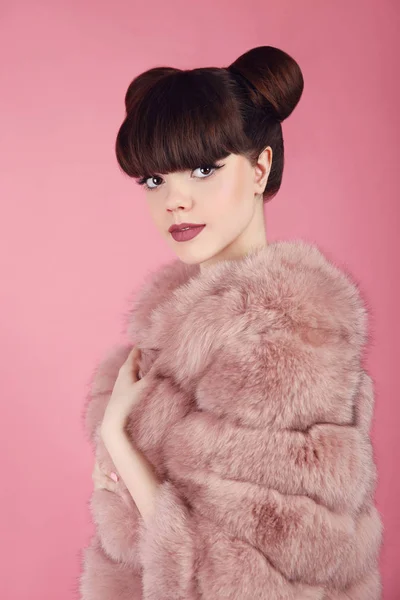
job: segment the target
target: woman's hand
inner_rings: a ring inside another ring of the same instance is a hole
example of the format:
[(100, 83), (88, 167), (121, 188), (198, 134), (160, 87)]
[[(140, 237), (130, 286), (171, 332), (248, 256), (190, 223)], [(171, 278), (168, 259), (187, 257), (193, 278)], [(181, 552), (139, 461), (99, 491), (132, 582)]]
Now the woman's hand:
[(123, 431), (132, 409), (138, 401), (141, 392), (147, 384), (148, 380), (146, 376), (140, 379), (139, 377), (138, 360), (140, 356), (140, 349), (134, 346), (128, 356), (126, 360), (120, 368), (118, 376), (113, 388), (111, 396), (105, 411), (101, 427), (101, 432), (102, 436), (107, 435), (112, 431)]
[[(135, 503), (142, 517), (146, 521), (150, 518), (154, 508), (155, 498), (160, 482), (155, 474), (153, 466), (142, 452), (135, 447), (125, 431), (126, 422), (134, 406), (138, 403), (140, 394), (147, 384), (149, 373), (141, 379), (138, 378), (138, 359), (140, 355), (140, 351), (137, 347), (133, 347), (125, 362), (121, 367), (103, 418), (100, 431), (101, 437), (114, 465), (126, 487), (130, 497)], [(105, 482), (114, 489), (110, 482)]]
[(107, 491), (118, 493), (118, 476), (114, 473), (106, 474), (102, 469), (96, 459), (94, 466), (92, 474), (92, 478), (94, 485), (94, 490), (104, 489), (109, 490)]
[(106, 490), (116, 494), (122, 498), (127, 505), (131, 505), (132, 499), (128, 490), (122, 484), (121, 478), (114, 472), (106, 473), (102, 468), (96, 459), (92, 474), (92, 478), (94, 486), (94, 490)]

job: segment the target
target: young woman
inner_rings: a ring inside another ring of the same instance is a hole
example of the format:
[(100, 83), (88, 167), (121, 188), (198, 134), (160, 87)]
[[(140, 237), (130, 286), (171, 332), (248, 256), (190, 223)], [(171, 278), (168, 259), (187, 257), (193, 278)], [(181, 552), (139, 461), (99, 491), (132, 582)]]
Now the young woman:
[(121, 169), (144, 187), (147, 204), (157, 230), (178, 257), (149, 275), (129, 307), (127, 323), (128, 345), (114, 348), (95, 371), (85, 409), (85, 424), (96, 454), (91, 508), (97, 532), (84, 552), (80, 589), (82, 600), (224, 600), (376, 600), (382, 596), (378, 564), (382, 527), (374, 502), (376, 471), (369, 432), (373, 410), (373, 384), (362, 363), (368, 339), (368, 311), (355, 281), (313, 245), (300, 240), (267, 243), (263, 205), (277, 194), (282, 180), (284, 153), (281, 122), (289, 116), (302, 96), (303, 80), (299, 65), (285, 52), (265, 45), (246, 52), (227, 68), (202, 68), (185, 71), (166, 67), (153, 68), (134, 79), (126, 94), (126, 117), (117, 135), (116, 152)]

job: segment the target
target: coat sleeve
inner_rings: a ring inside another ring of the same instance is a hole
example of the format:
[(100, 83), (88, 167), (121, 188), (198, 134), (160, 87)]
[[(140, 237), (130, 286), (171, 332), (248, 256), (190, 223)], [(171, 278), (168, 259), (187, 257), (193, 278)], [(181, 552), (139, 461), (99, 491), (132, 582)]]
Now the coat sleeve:
[(165, 598), (172, 600), (193, 600), (201, 598), (195, 584), (196, 544), (196, 526), (191, 513), (187, 505), (171, 482), (165, 481), (159, 486), (156, 498), (155, 509), (151, 519), (146, 525), (142, 519), (139, 529), (139, 552), (142, 569), (142, 577), (144, 598), (158, 600)]
[(95, 534), (88, 545), (83, 551), (81, 558), (81, 572), (78, 584), (77, 596), (81, 600), (109, 600), (113, 599), (124, 600), (142, 600), (141, 581), (140, 573), (136, 573), (129, 564), (115, 561), (105, 552), (98, 535)]

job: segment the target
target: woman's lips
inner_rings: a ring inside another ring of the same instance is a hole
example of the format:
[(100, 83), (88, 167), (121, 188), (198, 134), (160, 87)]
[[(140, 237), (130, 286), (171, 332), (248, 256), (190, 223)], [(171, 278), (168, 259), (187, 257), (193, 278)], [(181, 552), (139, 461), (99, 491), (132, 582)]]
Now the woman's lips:
[(203, 225), (196, 227), (192, 227), (186, 230), (176, 230), (171, 232), (171, 236), (173, 237), (175, 241), (181, 242), (183, 241), (187, 241), (195, 237), (196, 236), (204, 229), (205, 225)]

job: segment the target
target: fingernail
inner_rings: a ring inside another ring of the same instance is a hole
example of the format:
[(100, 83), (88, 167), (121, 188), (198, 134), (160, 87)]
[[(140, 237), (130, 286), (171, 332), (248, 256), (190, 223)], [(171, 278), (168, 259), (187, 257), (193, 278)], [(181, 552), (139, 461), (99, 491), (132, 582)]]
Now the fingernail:
[(113, 481), (118, 482), (118, 477), (116, 473), (115, 472), (111, 472), (110, 476)]

